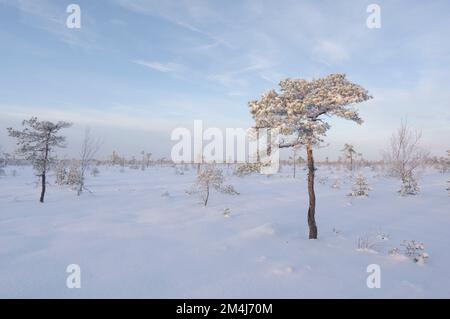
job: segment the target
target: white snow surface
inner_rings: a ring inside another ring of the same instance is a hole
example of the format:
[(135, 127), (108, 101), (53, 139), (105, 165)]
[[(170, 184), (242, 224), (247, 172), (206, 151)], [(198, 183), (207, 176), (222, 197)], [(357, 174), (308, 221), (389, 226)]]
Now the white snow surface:
[[(400, 197), (397, 192), (399, 184), (398, 180), (377, 175), (369, 170), (364, 171), (372, 190), (368, 198), (354, 198), (346, 196), (351, 190), (352, 181), (346, 177), (348, 171), (318, 167), (316, 186), (317, 205), (316, 214), (320, 239), (308, 241), (306, 172), (299, 168), (295, 180), (287, 166), (282, 173), (272, 176), (258, 175), (236, 177), (224, 169), (227, 184), (232, 184), (241, 195), (233, 196), (212, 192), (207, 208), (202, 206), (198, 197), (185, 194), (195, 179), (195, 167), (183, 175), (176, 175), (173, 167), (151, 167), (144, 171), (104, 166), (97, 177), (88, 177), (87, 186), (91, 191), (77, 197), (75, 192), (66, 187), (56, 186), (51, 176), (44, 205), (38, 202), (40, 190), (31, 167), (7, 167), (6, 176), (0, 177), (0, 298), (298, 298), (450, 298), (450, 198), (446, 189), (449, 176), (430, 170), (420, 179), (421, 194), (411, 197)], [(402, 240), (422, 241), (430, 257), (423, 266), (405, 257), (388, 255), (389, 250), (400, 246)], [(77, 263), (81, 268), (81, 289), (69, 289), (66, 285), (66, 266)], [(381, 288), (368, 289), (366, 267), (377, 263), (381, 268)], [(367, 236), (375, 244), (372, 249), (362, 250), (357, 247), (358, 236)], [(340, 189), (330, 188), (336, 178), (344, 178)], [(323, 184), (317, 181), (321, 177), (329, 177)], [(223, 213), (226, 208), (231, 209), (228, 218)], [(379, 232), (389, 236), (380, 240)]]

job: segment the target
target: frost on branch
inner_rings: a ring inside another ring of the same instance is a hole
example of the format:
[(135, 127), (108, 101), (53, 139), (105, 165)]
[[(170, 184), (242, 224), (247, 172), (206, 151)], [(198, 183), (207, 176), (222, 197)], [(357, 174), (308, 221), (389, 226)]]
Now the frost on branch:
[(320, 117), (324, 115), (333, 115), (359, 123), (363, 123), (356, 109), (352, 108), (350, 105), (362, 102), (371, 98), (367, 91), (362, 87), (347, 80), (344, 74), (332, 74), (326, 77), (309, 81), (302, 79), (287, 79), (280, 82), (280, 94), (273, 90), (263, 94), (259, 101), (249, 101), (250, 112), (255, 121), (255, 128), (279, 128), (282, 135), (289, 136), (294, 139), (284, 147), (301, 144), (313, 145), (322, 141), (321, 137), (325, 135), (330, 126)]
[(207, 205), (211, 191), (214, 190), (226, 194), (233, 195), (237, 195), (239, 194), (232, 185), (224, 185), (224, 178), (221, 170), (212, 165), (206, 165), (201, 166), (197, 175), (196, 183), (193, 185), (191, 189), (186, 192), (189, 194), (200, 194), (205, 207)]
[(245, 164), (241, 164), (235, 169), (234, 174), (239, 177), (241, 177), (253, 174), (254, 173), (260, 172), (261, 167), (261, 163), (243, 163)]

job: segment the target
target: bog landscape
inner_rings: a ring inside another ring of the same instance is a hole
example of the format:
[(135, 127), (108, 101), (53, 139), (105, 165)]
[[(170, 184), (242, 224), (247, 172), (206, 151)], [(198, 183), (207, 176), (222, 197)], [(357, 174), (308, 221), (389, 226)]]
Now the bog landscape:
[(337, 1), (329, 4), (303, 1), (243, 1), (235, 4), (213, 1), (164, 1), (114, 0), (97, 3), (82, 1), (66, 6), (51, 0), (27, 1), (0, 0), (0, 163), (0, 298), (450, 298), (450, 112), (449, 73), (450, 47), (444, 31), (449, 30), (448, 3), (388, 2)]

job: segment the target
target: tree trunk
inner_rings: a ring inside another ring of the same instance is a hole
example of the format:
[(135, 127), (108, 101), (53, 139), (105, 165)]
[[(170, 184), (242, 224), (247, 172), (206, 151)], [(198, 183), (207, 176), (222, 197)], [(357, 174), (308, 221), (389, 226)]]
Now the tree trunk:
[(77, 196), (80, 196), (83, 190), (83, 184), (82, 182), (78, 185)]
[(48, 160), (49, 150), (49, 146), (50, 134), (49, 132), (45, 143), (45, 154), (43, 166), (42, 177), (41, 175), (42, 187), (41, 191), (40, 202), (43, 203), (44, 202), (44, 198), (46, 189), (46, 173)]
[(44, 198), (46, 189), (46, 175), (45, 171), (44, 171), (41, 177), (42, 185), (41, 191), (40, 202), (42, 203), (44, 202)]
[(204, 204), (204, 206), (207, 206), (208, 201), (209, 197), (209, 192), (210, 194), (209, 190), (209, 186), (207, 186), (206, 191), (206, 196)]
[(296, 152), (294, 149), (293, 158), (293, 178), (296, 178)]
[(267, 150), (267, 156), (271, 156), (272, 147), (271, 142), (271, 130), (269, 127), (267, 130), (266, 142), (267, 146), (266, 144)]
[(257, 160), (256, 158), (258, 165), (260, 162), (259, 145), (259, 128), (256, 128), (256, 154)]
[(309, 202), (308, 217), (309, 235), (309, 239), (317, 239), (317, 228), (315, 220), (315, 205), (316, 203), (314, 187), (314, 178), (315, 170), (314, 163), (312, 146), (308, 144), (307, 149), (307, 154), (308, 176), (308, 186)]
[(86, 163), (82, 163), (81, 165), (80, 172), (79, 183), (78, 185), (77, 196), (80, 196), (82, 194), (84, 187), (84, 182), (85, 170), (87, 165)]

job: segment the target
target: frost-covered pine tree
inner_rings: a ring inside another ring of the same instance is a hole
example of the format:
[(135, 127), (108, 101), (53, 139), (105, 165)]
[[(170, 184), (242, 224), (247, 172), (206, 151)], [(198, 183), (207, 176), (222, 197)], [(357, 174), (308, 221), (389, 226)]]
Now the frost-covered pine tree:
[(216, 168), (214, 165), (205, 164), (201, 166), (197, 176), (196, 182), (191, 189), (186, 192), (189, 194), (193, 194), (197, 193), (201, 195), (204, 205), (207, 206), (210, 195), (213, 190), (223, 193), (231, 195), (237, 195), (239, 194), (232, 185), (224, 185), (225, 178), (224, 177), (221, 169)]
[(369, 196), (369, 192), (373, 189), (370, 188), (364, 175), (360, 172), (358, 174), (352, 187), (352, 192), (347, 195), (351, 196), (360, 197), (365, 197)]
[(314, 186), (314, 174), (315, 170), (313, 154), (313, 148), (322, 142), (322, 138), (330, 127), (326, 120), (329, 116), (335, 116), (354, 121), (360, 125), (362, 121), (357, 110), (349, 106), (358, 103), (363, 102), (371, 98), (367, 91), (362, 87), (347, 80), (345, 74), (332, 74), (325, 77), (309, 81), (302, 79), (285, 79), (279, 83), (280, 92), (272, 90), (262, 95), (259, 100), (249, 102), (250, 111), (255, 123), (255, 128), (278, 129), (285, 138), (281, 138), (280, 148), (294, 147), (300, 145), (305, 146), (307, 157), (309, 205), (308, 213), (309, 239), (317, 239), (317, 228), (315, 220), (315, 210), (316, 202)]
[(38, 121), (37, 117), (33, 117), (29, 120), (24, 120), (22, 124), (25, 128), (22, 131), (11, 128), (7, 128), (9, 136), (16, 138), (19, 147), (18, 152), (24, 156), (26, 160), (31, 162), (37, 174), (41, 179), (41, 189), (40, 202), (43, 203), (46, 189), (46, 177), (51, 163), (55, 158), (52, 153), (56, 147), (65, 147), (65, 137), (56, 134), (62, 129), (70, 127), (72, 124), (62, 121), (55, 123), (47, 121)]
[(354, 168), (353, 162), (356, 152), (353, 145), (345, 143), (344, 146), (344, 147), (341, 151), (343, 152), (344, 156), (349, 162), (349, 167), (350, 171), (353, 171), (353, 166)]

